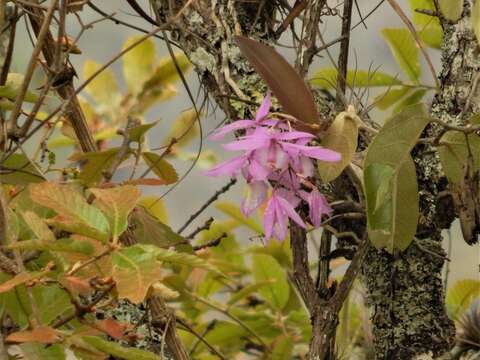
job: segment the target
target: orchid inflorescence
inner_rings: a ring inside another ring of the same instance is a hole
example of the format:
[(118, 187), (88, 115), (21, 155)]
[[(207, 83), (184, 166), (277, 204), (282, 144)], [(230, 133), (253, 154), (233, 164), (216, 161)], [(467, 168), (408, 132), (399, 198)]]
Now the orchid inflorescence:
[(255, 120), (247, 119), (239, 120), (218, 129), (210, 136), (211, 140), (220, 140), (228, 133), (242, 129), (246, 133), (237, 140), (222, 146), (229, 151), (243, 151), (243, 154), (226, 161), (204, 173), (208, 176), (228, 175), (234, 177), (241, 173), (247, 182), (248, 190), (247, 195), (241, 205), (241, 209), (245, 216), (249, 216), (267, 199), (269, 184), (273, 184), (273, 189), (267, 203), (264, 215), (264, 226), (265, 236), (268, 240), (273, 236), (282, 241), (287, 235), (289, 218), (300, 226), (306, 229), (306, 224), (295, 210), (303, 199), (309, 206), (309, 220), (314, 227), (320, 227), (322, 214), (330, 214), (332, 210), (326, 199), (308, 179), (314, 175), (314, 163), (313, 159), (328, 162), (336, 162), (341, 159), (341, 155), (334, 151), (317, 146), (309, 146), (310, 141), (316, 136), (309, 133), (293, 130), (287, 118), (278, 119), (271, 116), (270, 112), (271, 102), (270, 95), (267, 93), (256, 113)]

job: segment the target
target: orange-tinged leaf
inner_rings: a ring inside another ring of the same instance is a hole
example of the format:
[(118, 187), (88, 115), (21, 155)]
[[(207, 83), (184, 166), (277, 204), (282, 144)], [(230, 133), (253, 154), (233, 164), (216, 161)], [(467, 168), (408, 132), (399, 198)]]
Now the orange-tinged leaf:
[(95, 322), (95, 328), (107, 334), (111, 337), (117, 340), (124, 338), (125, 333), (131, 326), (131, 325), (124, 323), (119, 322), (111, 318), (106, 319)]
[(242, 36), (236, 36), (235, 38), (240, 49), (250, 62), (272, 91), (286, 112), (303, 122), (311, 124), (316, 124), (319, 120), (318, 114), (312, 93), (302, 78), (288, 62), (277, 52), (272, 48), (256, 41)]
[(140, 196), (140, 191), (134, 185), (126, 185), (117, 187), (105, 189), (89, 189), (96, 197), (94, 204), (97, 207), (102, 211), (109, 221), (111, 233), (114, 239), (124, 232), (128, 224), (127, 220), (128, 216), (135, 206)]
[(38, 342), (40, 343), (49, 344), (60, 342), (63, 340), (63, 334), (60, 332), (50, 327), (46, 326), (41, 326), (29, 331), (23, 331), (15, 332), (6, 337), (6, 341), (12, 343)]
[(116, 283), (116, 287), (120, 298), (126, 298), (132, 302), (137, 304), (145, 300), (149, 287), (154, 283), (162, 279), (161, 263), (156, 260), (157, 255), (141, 245), (134, 245), (113, 253), (113, 268), (112, 275)]
[(141, 178), (137, 179), (129, 180), (123, 183), (126, 184), (135, 185), (154, 186), (165, 185), (166, 183), (167, 182), (163, 179), (147, 178)]
[(77, 294), (85, 295), (89, 293), (92, 289), (88, 281), (79, 277), (75, 276), (63, 276), (59, 281), (69, 292), (73, 293), (79, 295)]
[(31, 199), (37, 203), (53, 210), (58, 214), (55, 218), (50, 220), (63, 229), (71, 232), (85, 235), (103, 241), (107, 240), (109, 236), (109, 224), (103, 213), (95, 207), (89, 204), (76, 187), (69, 185), (63, 185), (51, 182), (44, 182), (39, 184), (33, 184), (29, 187)]
[(22, 272), (16, 275), (12, 278), (8, 280), (0, 285), (0, 293), (3, 293), (8, 291), (19, 285), (24, 284), (33, 280), (40, 278), (45, 275), (50, 271), (50, 268), (46, 268), (48, 269), (44, 271), (34, 272)]

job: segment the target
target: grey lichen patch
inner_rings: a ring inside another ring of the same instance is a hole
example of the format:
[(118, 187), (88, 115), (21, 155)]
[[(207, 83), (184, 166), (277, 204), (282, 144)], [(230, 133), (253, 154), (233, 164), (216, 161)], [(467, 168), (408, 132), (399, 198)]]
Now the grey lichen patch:
[(443, 354), (450, 348), (455, 332), (453, 325), (446, 315), (443, 301), (442, 282), (439, 275), (443, 264), (442, 255), (443, 251), (438, 241), (428, 240), (422, 240), (422, 249), (413, 244), (403, 253), (396, 257), (373, 248), (369, 249), (363, 269), (364, 278), (368, 291), (368, 303), (373, 309), (372, 320), (374, 324), (373, 330), (376, 340), (375, 345), (376, 359), (411, 359), (429, 349), (435, 349), (432, 353), (436, 356)]
[(200, 73), (207, 71), (214, 73), (216, 69), (217, 62), (214, 56), (206, 51), (203, 47), (198, 47), (197, 49), (189, 54), (189, 58), (191, 62), (195, 65)]

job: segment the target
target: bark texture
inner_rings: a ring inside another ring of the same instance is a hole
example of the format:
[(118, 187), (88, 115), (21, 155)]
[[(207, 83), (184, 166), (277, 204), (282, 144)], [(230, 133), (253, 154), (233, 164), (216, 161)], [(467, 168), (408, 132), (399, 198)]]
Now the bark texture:
[[(363, 268), (363, 278), (368, 290), (368, 298), (371, 309), (377, 359), (412, 359), (419, 355), (431, 353), (436, 356), (446, 353), (452, 346), (455, 331), (453, 323), (446, 315), (441, 277), (445, 254), (441, 246), (441, 230), (449, 226), (454, 216), (444, 207), (437, 206), (437, 194), (445, 188), (438, 158), (429, 146), (421, 145), (414, 152), (419, 182), (421, 215), (416, 241), (404, 253), (393, 256), (369, 246)], [(276, 39), (273, 19), (276, 1), (259, 1), (249, 2), (226, 0), (200, 0), (194, 2), (179, 20), (171, 32), (194, 65), (202, 83), (231, 120), (251, 116), (251, 109), (243, 102), (234, 100), (240, 98), (259, 101), (266, 88), (264, 84), (241, 55), (233, 40), (233, 35), (242, 34), (273, 45)], [(432, 106), (432, 114), (448, 122), (458, 122), (458, 116), (469, 98), (472, 81), (480, 68), (478, 48), (468, 22), (468, 5), (464, 17), (455, 25), (446, 25), (445, 45), (442, 52), (443, 68), (440, 78), (441, 89)], [(181, 8), (182, 1), (150, 0), (160, 19), (166, 19)], [(342, 177), (331, 185), (332, 192), (344, 194), (355, 189)], [(322, 114), (330, 113), (327, 100), (319, 98), (317, 104)], [(338, 226), (339, 230), (352, 230), (352, 225), (347, 222)], [(427, 131), (432, 135), (438, 132), (438, 128), (432, 127)], [(361, 233), (364, 225), (358, 225), (354, 232)], [(476, 101), (472, 101), (472, 111), (478, 111)], [(475, 100), (479, 90), (474, 88)], [(314, 323), (320, 329), (322, 324)]]

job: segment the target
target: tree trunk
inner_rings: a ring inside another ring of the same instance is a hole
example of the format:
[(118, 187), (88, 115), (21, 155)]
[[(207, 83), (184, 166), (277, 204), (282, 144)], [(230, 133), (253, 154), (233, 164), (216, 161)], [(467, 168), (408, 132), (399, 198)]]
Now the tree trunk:
[[(367, 287), (369, 304), (371, 308), (375, 347), (377, 359), (411, 359), (420, 354), (442, 355), (451, 348), (455, 331), (453, 323), (446, 315), (441, 277), (441, 272), (445, 257), (441, 244), (441, 230), (449, 226), (453, 219), (447, 207), (437, 206), (437, 196), (444, 183), (438, 158), (430, 147), (424, 145), (416, 148), (414, 152), (419, 183), (421, 216), (416, 240), (404, 253), (393, 256), (369, 246), (363, 268), (363, 279)], [(247, 2), (228, 0), (199, 0), (194, 2), (178, 21), (171, 33), (194, 65), (202, 83), (224, 111), (230, 120), (249, 117), (252, 109), (238, 98), (259, 101), (259, 94), (265, 93), (266, 87), (242, 56), (232, 37), (240, 33), (274, 46), (276, 39), (273, 19), (276, 3), (272, 1)], [(480, 59), (475, 39), (469, 25), (467, 6), (464, 18), (457, 25), (446, 25), (445, 45), (442, 52), (443, 66), (441, 77), (441, 89), (432, 106), (432, 114), (446, 121), (456, 122), (456, 117), (464, 107), (471, 91), (472, 80), (480, 66)], [(159, 19), (167, 19), (182, 7), (183, 1), (150, 0)], [(317, 98), (319, 108), (328, 109), (327, 101)], [(433, 126), (427, 130), (430, 136), (437, 133), (438, 129)], [(470, 106), (475, 107), (478, 101), (472, 101)], [(313, 323), (313, 326), (321, 327), (321, 323)], [(476, 100), (478, 91), (473, 88)], [(326, 114), (330, 110), (320, 111)]]

